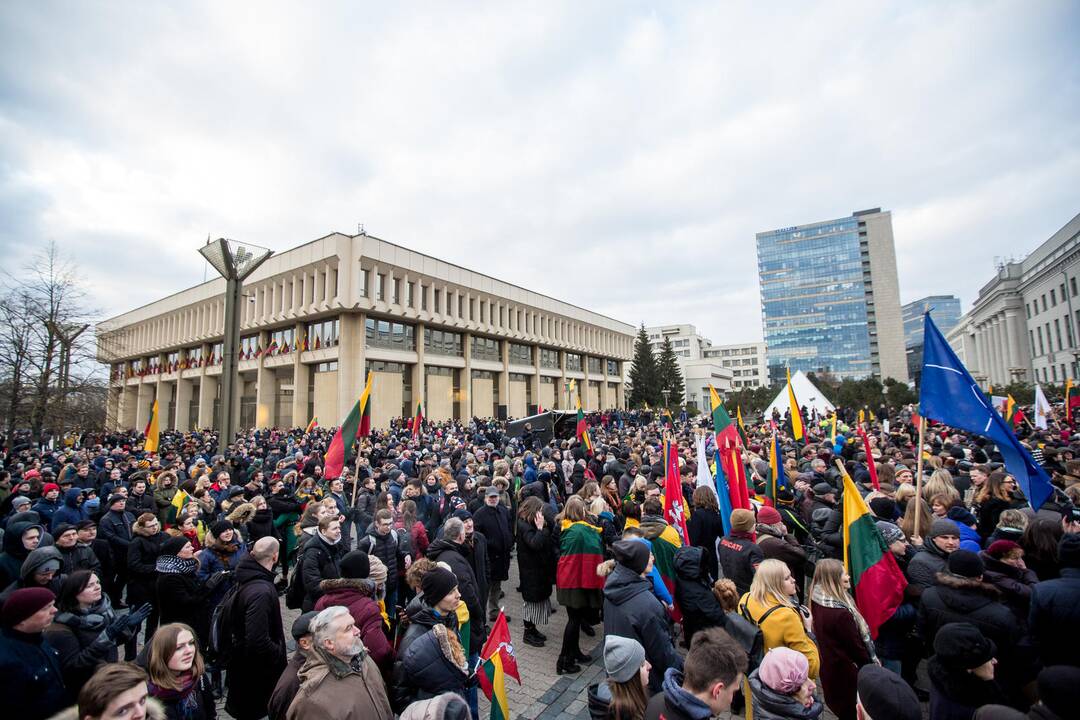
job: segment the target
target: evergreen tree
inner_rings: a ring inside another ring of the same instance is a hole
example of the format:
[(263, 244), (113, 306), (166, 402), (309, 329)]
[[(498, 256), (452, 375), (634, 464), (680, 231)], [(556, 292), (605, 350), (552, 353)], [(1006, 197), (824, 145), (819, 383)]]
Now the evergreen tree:
[(684, 383), (679, 364), (669, 337), (665, 337), (657, 361), (657, 372), (658, 378), (657, 389), (662, 401), (664, 390), (668, 390), (668, 406), (673, 408), (682, 405), (684, 393)]
[(634, 355), (629, 372), (629, 393), (627, 401), (630, 408), (640, 408), (647, 404), (651, 407), (656, 407), (660, 402), (657, 364), (643, 324), (642, 324), (635, 340)]

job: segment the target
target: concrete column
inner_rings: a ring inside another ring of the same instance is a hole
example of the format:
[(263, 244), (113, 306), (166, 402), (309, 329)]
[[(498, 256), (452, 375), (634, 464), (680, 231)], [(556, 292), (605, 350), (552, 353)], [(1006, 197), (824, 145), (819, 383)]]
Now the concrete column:
[(597, 409), (591, 406), (591, 401), (589, 389), (589, 384), (590, 378), (589, 374), (588, 361), (589, 357), (586, 353), (581, 353), (582, 372), (585, 378), (581, 381), (582, 386), (580, 389), (583, 407), (587, 413)]
[(465, 366), (462, 372), (462, 379), (460, 391), (460, 404), (463, 421), (473, 417), (472, 400), (472, 385), (471, 348), (472, 334), (466, 331), (463, 335), (463, 349)]
[(610, 395), (610, 385), (607, 379), (606, 368), (606, 362), (602, 360), (603, 379), (602, 379), (600, 387), (600, 406), (599, 410), (608, 410), (612, 405)]
[(124, 385), (121, 391), (118, 407), (118, 425), (120, 429), (125, 430), (134, 428), (136, 423), (136, 413), (138, 390), (138, 386)]
[(138, 386), (136, 402), (135, 423), (134, 428), (140, 430), (145, 428), (150, 418), (154, 396), (155, 384), (148, 382), (141, 382)]
[(620, 382), (616, 384), (616, 407), (621, 410), (625, 409), (624, 384)]
[(327, 419), (319, 424), (326, 426), (339, 425), (360, 397), (366, 381), (365, 322), (367, 316), (363, 313), (348, 313), (340, 315), (340, 330), (338, 350), (338, 417)]
[(984, 325), (976, 326), (974, 335), (975, 355), (975, 359), (974, 366), (977, 370), (979, 374), (988, 375), (989, 373), (986, 358), (985, 346), (986, 332)]
[(199, 390), (199, 405), (197, 422), (200, 429), (214, 426), (214, 402), (216, 398), (220, 381), (218, 375), (204, 375), (201, 380)]
[(428, 399), (426, 393), (425, 352), (424, 331), (425, 323), (417, 323), (415, 329), (415, 340), (417, 361), (412, 370), (413, 405), (418, 401), (423, 402), (425, 415), (427, 416)]
[(995, 363), (997, 382), (1003, 385), (1008, 383), (1009, 379), (1006, 364), (1006, 346), (1004, 336), (1003, 318), (1000, 314), (994, 318), (994, 336), (995, 342), (994, 347)]
[[(294, 363), (293, 368), (293, 393), (292, 422), (293, 426), (306, 427), (311, 418), (307, 416), (309, 400), (310, 368), (301, 361), (302, 352), (299, 345), (293, 352)], [(294, 336), (299, 343), (304, 329), (303, 323), (297, 323), (294, 332)], [(296, 304), (295, 299), (296, 295), (294, 289), (294, 308)]]
[(159, 380), (156, 384), (155, 396), (158, 403), (159, 413), (159, 428), (163, 430), (172, 428), (175, 429), (174, 422), (176, 420), (168, 415), (168, 406), (172, 398), (174, 385), (172, 382), (164, 382)]
[(566, 350), (559, 350), (559, 359), (561, 375), (560, 383), (556, 390), (557, 405), (560, 410), (568, 410), (573, 404), (573, 400), (568, 398), (566, 387), (568, 381), (566, 373)]
[(531, 356), (533, 368), (533, 373), (530, 378), (530, 392), (534, 405), (540, 406), (540, 346), (533, 344), (531, 350)]
[(240, 422), (241, 414), (241, 407), (244, 385), (244, 373), (238, 373), (237, 381), (234, 384), (233, 423), (233, 427), (238, 430), (248, 428), (241, 428)]
[[(255, 424), (257, 428), (262, 429), (272, 427), (276, 416), (276, 384), (273, 371), (265, 367), (267, 356), (265, 353), (257, 359), (256, 384), (256, 413)], [(270, 334), (262, 330), (259, 334), (259, 345), (263, 348), (268, 348), (270, 340)]]
[(1023, 367), (1022, 356), (1022, 343), (1024, 340), (1021, 336), (1020, 323), (1017, 310), (1010, 309), (1005, 311), (1005, 321), (1007, 350), (1006, 360), (1007, 370), (1013, 367)]
[(173, 427), (177, 430), (183, 432), (190, 431), (192, 424), (192, 420), (190, 416), (190, 402), (193, 392), (193, 380), (181, 378), (177, 380), (176, 389), (175, 414)]
[(120, 417), (120, 399), (122, 395), (122, 387), (109, 385), (108, 392), (106, 415), (106, 428), (110, 430), (119, 430), (121, 426), (119, 421)]
[[(500, 355), (502, 367), (499, 373), (498, 381), (499, 393), (499, 405), (506, 408), (506, 416), (509, 417), (510, 409), (509, 360), (509, 341), (505, 340), (500, 340)], [(489, 305), (489, 321), (492, 308)]]

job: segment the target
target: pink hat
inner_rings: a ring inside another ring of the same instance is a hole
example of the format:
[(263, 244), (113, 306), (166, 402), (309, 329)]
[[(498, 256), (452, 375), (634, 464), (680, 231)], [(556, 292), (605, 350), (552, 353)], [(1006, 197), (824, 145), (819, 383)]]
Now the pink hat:
[(763, 659), (759, 667), (758, 672), (761, 681), (775, 691), (784, 694), (793, 694), (807, 681), (809, 667), (807, 657), (801, 653), (786, 647), (777, 647), (769, 651)]

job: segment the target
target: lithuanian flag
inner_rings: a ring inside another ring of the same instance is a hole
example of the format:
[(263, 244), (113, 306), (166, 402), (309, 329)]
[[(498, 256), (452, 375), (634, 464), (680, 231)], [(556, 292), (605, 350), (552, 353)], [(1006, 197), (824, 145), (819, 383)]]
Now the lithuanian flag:
[(143, 448), (145, 452), (157, 452), (159, 444), (159, 410), (156, 398), (152, 406), (151, 416), (145, 430), (145, 439)]
[(314, 416), (307, 426), (305, 430), (305, 434), (312, 432), (318, 425), (318, 420), (317, 416)]
[(411, 433), (414, 438), (418, 436), (423, 422), (422, 402), (418, 402), (415, 415), (412, 422)]
[(848, 473), (841, 468), (843, 475), (843, 499), (844, 561), (849, 573), (857, 607), (867, 623), (871, 637), (876, 638), (881, 625), (891, 617), (902, 602), (907, 582), (894, 557), (876, 526), (874, 519)]
[(804, 439), (805, 435), (801, 414), (800, 407), (795, 396), (791, 382), (790, 371), (788, 368), (787, 373), (787, 387), (790, 410), (792, 433), (793, 438), (797, 441)]
[(867, 434), (861, 425), (856, 430), (862, 440), (866, 457), (866, 462), (872, 485), (876, 491), (880, 491), (880, 486), (876, 466), (871, 450), (871, 445)]
[(369, 372), (366, 385), (359, 399), (350, 411), (334, 436), (325, 456), (325, 476), (328, 480), (340, 477), (345, 465), (352, 457), (357, 437), (365, 437), (370, 434), (370, 397), (373, 374)]
[(521, 683), (512, 642), (504, 612), (501, 611), (480, 654), (481, 663), (478, 669), (477, 678), (484, 693), (491, 703), (490, 720), (509, 720), (510, 716), (505, 686), (505, 676), (509, 675)]
[(740, 438), (744, 446), (748, 446), (749, 445), (747, 432), (746, 431), (741, 413), (741, 406), (737, 406), (737, 427)]
[(559, 538), (560, 555), (557, 565), (556, 582), (558, 594), (583, 589), (602, 589), (605, 579), (596, 574), (596, 568), (604, 559), (602, 542), (599, 528), (584, 521), (572, 521), (563, 519)]
[(1066, 383), (1064, 397), (1064, 407), (1065, 419), (1067, 423), (1072, 423), (1072, 410), (1075, 402), (1080, 405), (1080, 393), (1077, 386), (1073, 383), (1073, 379), (1069, 378)]
[[(591, 456), (593, 453), (593, 447), (587, 426), (580, 397), (579, 390), (575, 395), (577, 414), (576, 434), (578, 439), (586, 449), (587, 453)], [(572, 382), (571, 386), (576, 389), (576, 382)]]
[(747, 480), (740, 453), (740, 439), (737, 428), (724, 408), (714, 387), (710, 384), (710, 400), (714, 431), (716, 436), (716, 446), (724, 476), (729, 488), (729, 497), (732, 509), (750, 509), (750, 504)]

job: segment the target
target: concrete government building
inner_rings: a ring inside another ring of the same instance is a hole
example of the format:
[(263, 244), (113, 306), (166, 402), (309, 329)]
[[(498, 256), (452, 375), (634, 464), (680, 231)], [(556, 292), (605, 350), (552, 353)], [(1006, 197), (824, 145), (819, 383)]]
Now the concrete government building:
[[(244, 282), (236, 427), (303, 427), (315, 416), (322, 426), (338, 425), (361, 394), (367, 371), (373, 372), (372, 426), (385, 428), (391, 418), (414, 415), (417, 402), (423, 400), (425, 416), (433, 420), (526, 416), (537, 408), (573, 409), (566, 385), (576, 379), (586, 410), (624, 407), (623, 366), (631, 359), (636, 328), (610, 318), (370, 236), (335, 233), (270, 257)], [(218, 427), (225, 281), (217, 278), (107, 320), (98, 326), (98, 360), (110, 366), (107, 421), (115, 429), (143, 429), (156, 399), (162, 428)]]

